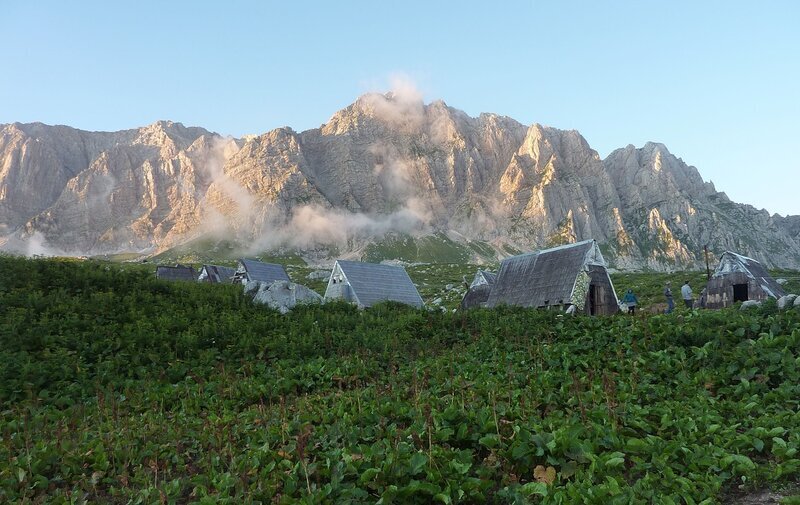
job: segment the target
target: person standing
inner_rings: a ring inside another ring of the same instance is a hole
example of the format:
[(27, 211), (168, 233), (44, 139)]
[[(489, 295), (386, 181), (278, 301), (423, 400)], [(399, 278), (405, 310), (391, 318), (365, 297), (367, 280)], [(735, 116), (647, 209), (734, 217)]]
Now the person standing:
[(636, 295), (633, 293), (632, 289), (628, 289), (624, 297), (623, 298), (623, 302), (627, 305), (629, 314), (635, 314), (635, 309), (638, 302)]
[(693, 305), (693, 294), (688, 280), (687, 279), (681, 289), (681, 294), (685, 304), (687, 308), (691, 309)]
[(667, 308), (666, 313), (669, 314), (674, 310), (674, 302), (673, 295), (671, 289), (671, 283), (667, 280), (664, 291), (664, 295), (666, 299), (667, 304)]

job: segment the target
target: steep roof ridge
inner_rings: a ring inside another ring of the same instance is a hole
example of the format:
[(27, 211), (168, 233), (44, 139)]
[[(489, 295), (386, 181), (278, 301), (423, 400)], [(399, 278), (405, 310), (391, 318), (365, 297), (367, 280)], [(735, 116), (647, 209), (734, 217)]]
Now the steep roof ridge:
[(565, 249), (579, 246), (584, 245), (589, 242), (593, 242), (595, 239), (589, 239), (582, 241), (568, 244), (564, 244), (550, 248), (529, 252), (507, 257), (501, 263), (508, 260), (526, 257), (531, 256), (537, 256)]
[(584, 260), (584, 266), (593, 265), (607, 267), (607, 264), (599, 248), (599, 247), (594, 239), (590, 239), (582, 242), (580, 244), (587, 242), (593, 242), (592, 247), (588, 249)]
[(722, 254), (729, 254), (743, 260), (748, 261), (754, 261), (758, 262), (758, 260), (740, 254), (732, 251), (726, 251)]

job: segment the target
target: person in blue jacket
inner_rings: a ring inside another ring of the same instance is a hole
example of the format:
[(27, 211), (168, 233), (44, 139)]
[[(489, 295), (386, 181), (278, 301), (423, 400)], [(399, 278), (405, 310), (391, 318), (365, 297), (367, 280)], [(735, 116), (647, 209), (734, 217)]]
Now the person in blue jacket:
[(667, 305), (666, 314), (672, 313), (674, 309), (674, 300), (673, 295), (671, 289), (671, 283), (667, 280), (664, 291), (664, 295), (666, 299)]
[(623, 298), (623, 302), (627, 305), (629, 314), (635, 314), (635, 311), (638, 300), (636, 296), (633, 292), (632, 289), (628, 289), (626, 293)]

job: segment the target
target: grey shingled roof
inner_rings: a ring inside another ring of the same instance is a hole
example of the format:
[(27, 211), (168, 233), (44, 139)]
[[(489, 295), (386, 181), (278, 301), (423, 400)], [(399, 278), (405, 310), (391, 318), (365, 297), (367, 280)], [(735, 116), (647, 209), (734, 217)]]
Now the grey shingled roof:
[(204, 265), (203, 267), (206, 271), (209, 282), (222, 283), (230, 283), (233, 276), (235, 275), (236, 269), (229, 267), (214, 265)]
[(161, 266), (157, 266), (156, 275), (158, 279), (174, 281), (195, 281), (197, 276), (196, 271), (192, 268), (181, 265), (173, 266), (159, 265)]
[(732, 271), (741, 271), (753, 279), (759, 284), (766, 294), (779, 298), (786, 294), (782, 286), (774, 280), (760, 262), (756, 260), (731, 251), (726, 251), (722, 256), (713, 277), (720, 277)]
[(583, 270), (587, 255), (594, 246), (594, 239), (577, 243), (511, 257), (502, 261), (496, 280), (487, 302), (488, 308), (504, 304), (523, 307), (537, 307), (569, 303), (578, 273)]
[(360, 305), (367, 307), (382, 301), (390, 300), (422, 308), (423, 302), (414, 284), (403, 267), (398, 266), (339, 260), (337, 261)]
[(243, 258), (239, 260), (247, 272), (250, 281), (259, 281), (271, 283), (280, 280), (290, 281), (288, 275), (282, 265), (277, 264), (265, 263), (251, 259)]

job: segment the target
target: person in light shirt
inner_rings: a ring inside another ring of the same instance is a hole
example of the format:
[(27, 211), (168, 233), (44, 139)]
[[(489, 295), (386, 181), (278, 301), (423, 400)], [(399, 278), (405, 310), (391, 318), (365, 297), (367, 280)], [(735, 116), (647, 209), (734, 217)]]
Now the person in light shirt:
[(687, 308), (691, 309), (693, 305), (693, 294), (688, 280), (686, 280), (684, 284), (681, 288), (681, 294), (685, 304)]

